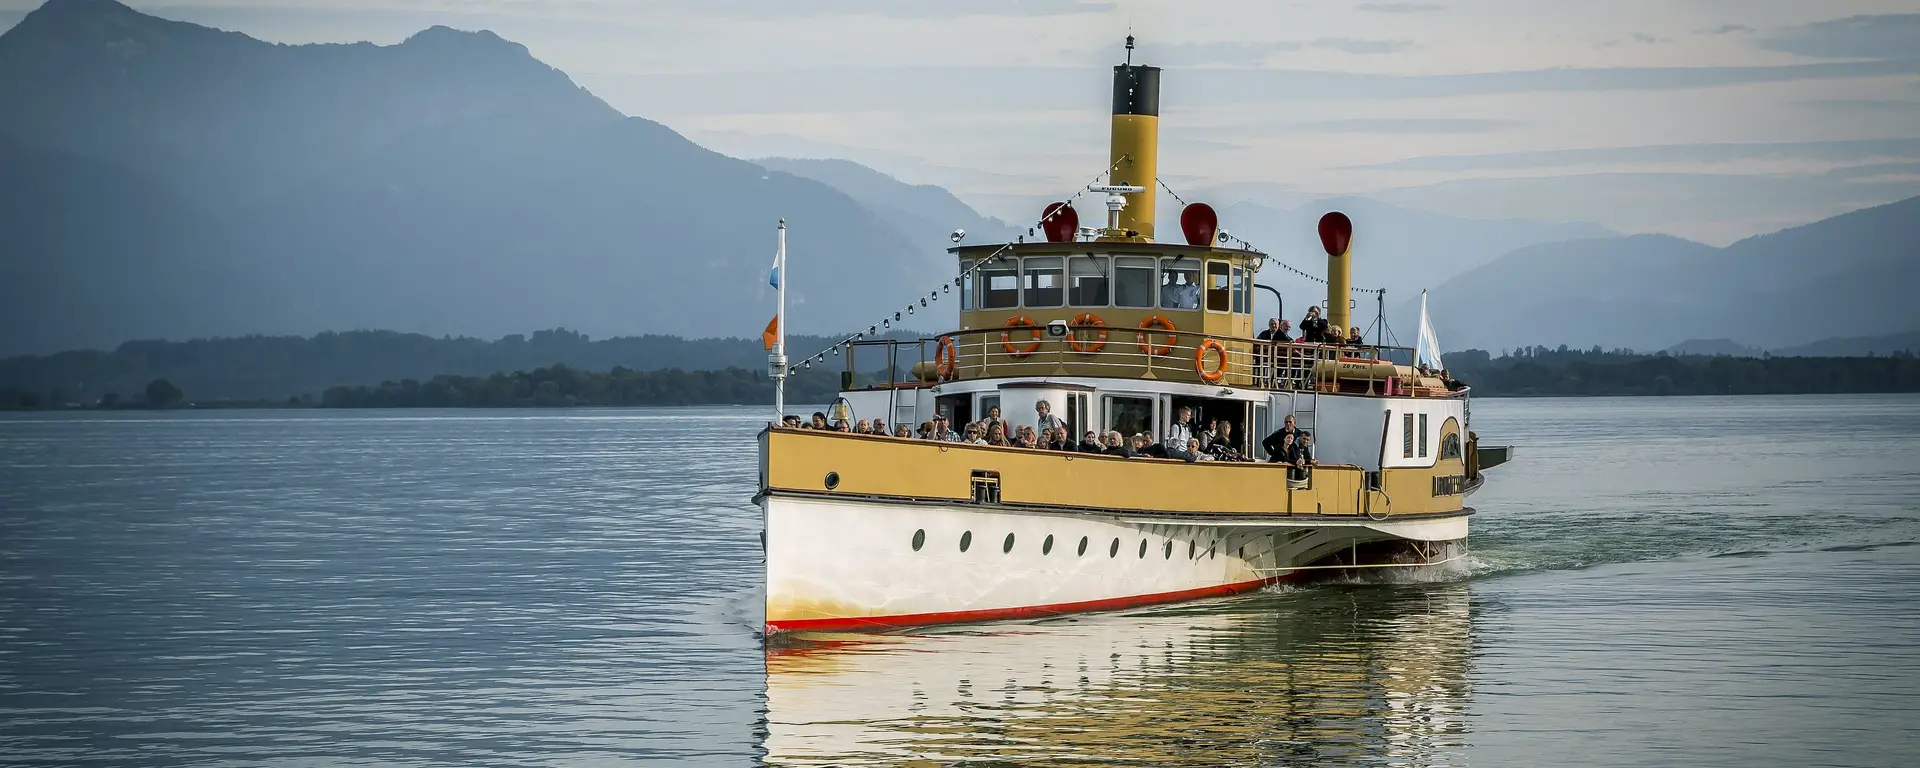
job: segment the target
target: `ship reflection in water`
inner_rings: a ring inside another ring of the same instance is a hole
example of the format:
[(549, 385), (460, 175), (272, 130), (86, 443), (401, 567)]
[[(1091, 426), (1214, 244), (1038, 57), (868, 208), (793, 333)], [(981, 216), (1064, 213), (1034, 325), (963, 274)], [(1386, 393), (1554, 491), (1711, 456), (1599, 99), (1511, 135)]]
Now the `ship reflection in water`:
[(765, 754), (772, 765), (923, 764), (957, 761), (1110, 762), (1149, 765), (1188, 764), (1358, 763), (1418, 766), (1464, 765), (1469, 660), (1473, 637), (1467, 584), (1389, 586), (1314, 586), (1149, 612), (1065, 618), (1036, 624), (999, 624), (884, 636), (800, 636), (768, 651)]

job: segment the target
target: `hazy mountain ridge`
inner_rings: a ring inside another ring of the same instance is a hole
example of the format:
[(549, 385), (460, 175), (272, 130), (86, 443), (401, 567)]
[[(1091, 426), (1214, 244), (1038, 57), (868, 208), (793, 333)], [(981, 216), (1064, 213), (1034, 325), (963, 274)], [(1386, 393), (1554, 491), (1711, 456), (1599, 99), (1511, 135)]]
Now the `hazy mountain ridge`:
[(951, 232), (956, 229), (965, 229), (967, 243), (1009, 241), (1021, 231), (1005, 221), (980, 214), (944, 188), (928, 184), (909, 184), (870, 167), (842, 159), (804, 159), (769, 157), (752, 161), (766, 168), (818, 181), (841, 191), (894, 225), (923, 251), (928, 251), (944, 262)]
[(1433, 320), (1447, 349), (1498, 349), (1550, 342), (1579, 348), (1593, 345), (1661, 350), (1688, 339), (1723, 338), (1747, 347), (1777, 349), (1838, 337), (1860, 337), (1863, 331), (1905, 332), (1920, 327), (1920, 307), (1908, 295), (1920, 279), (1920, 197), (1744, 240), (1722, 249), (1672, 237), (1647, 235), (1531, 246), (1458, 276), (1432, 291)]
[[(807, 223), (792, 230), (791, 244), (809, 263), (791, 276), (790, 326), (802, 331), (865, 327), (900, 296), (927, 289), (923, 266), (897, 257), (914, 249), (891, 224), (829, 186), (705, 150), (655, 122), (622, 116), (519, 47), (492, 35), (434, 28), (397, 45), (283, 46), (140, 14), (108, 0), (53, 0), (0, 39), (0, 131), (19, 165), (51, 151), (107, 172), (43, 172), (89, 187), (0, 209), (0, 273), (20, 277), (0, 286), (0, 354), (111, 345), (130, 338), (313, 332), (341, 328), (394, 327), (439, 334), (503, 335), (519, 328), (565, 325), (601, 335), (643, 332), (747, 336), (764, 325), (773, 305), (765, 281), (778, 217)], [(173, 283), (162, 301), (125, 293), (156, 274)], [(102, 228), (129, 229), (128, 236), (72, 251)], [(165, 237), (139, 237), (144, 221)]]

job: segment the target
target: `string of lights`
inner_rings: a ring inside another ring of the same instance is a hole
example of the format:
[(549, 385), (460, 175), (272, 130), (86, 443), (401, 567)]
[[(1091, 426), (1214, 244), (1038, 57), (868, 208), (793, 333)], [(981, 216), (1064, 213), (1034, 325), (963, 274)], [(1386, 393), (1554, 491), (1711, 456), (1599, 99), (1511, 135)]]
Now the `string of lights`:
[(1123, 155), (1065, 200), (1069, 205), (1062, 206), (1043, 216), (1022, 235), (969, 266), (958, 275), (924, 297), (920, 297), (862, 332), (858, 332), (813, 355), (790, 365), (787, 371), (790, 375), (804, 368), (809, 370), (812, 363), (824, 361), (828, 355), (839, 356), (840, 350), (854, 342), (890, 329), (893, 322), (901, 321), (905, 315), (914, 314), (916, 308), (926, 308), (930, 302), (938, 301), (940, 293), (950, 292), (953, 287), (961, 285), (980, 268), (997, 260), (1003, 260), (1005, 252), (1025, 241), (1026, 237), (1035, 235), (1037, 227), (1043, 227), (1053, 217), (1070, 208), (1071, 203), (1091, 191), (1101, 179), (1109, 176), (1129, 156)]

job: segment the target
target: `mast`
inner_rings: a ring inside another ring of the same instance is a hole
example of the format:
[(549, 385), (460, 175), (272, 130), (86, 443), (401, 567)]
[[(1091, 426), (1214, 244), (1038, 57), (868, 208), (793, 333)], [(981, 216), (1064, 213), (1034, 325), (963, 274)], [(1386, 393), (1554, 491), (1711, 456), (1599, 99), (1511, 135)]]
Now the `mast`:
[(784, 319), (787, 279), (785, 267), (786, 257), (786, 220), (780, 218), (777, 231), (778, 242), (775, 261), (775, 271), (778, 276), (776, 289), (777, 297), (775, 324), (776, 338), (768, 359), (770, 375), (775, 385), (774, 402), (776, 424), (784, 418), (784, 382), (787, 375), (787, 359), (785, 348), (786, 323)]

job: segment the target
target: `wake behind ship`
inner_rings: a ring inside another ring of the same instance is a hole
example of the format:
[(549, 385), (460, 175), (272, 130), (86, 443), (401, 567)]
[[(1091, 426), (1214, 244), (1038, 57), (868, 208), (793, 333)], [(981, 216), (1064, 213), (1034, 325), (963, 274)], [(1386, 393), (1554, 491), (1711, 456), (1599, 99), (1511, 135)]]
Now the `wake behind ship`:
[[(1083, 227), (1070, 200), (1048, 205), (1040, 224), (1044, 240), (953, 247), (958, 275), (929, 297), (960, 300), (959, 329), (917, 342), (852, 336), (834, 350), (847, 363), (835, 417), (910, 425), (1002, 423), (1006, 436), (1062, 426), (1069, 441), (1129, 439), (1164, 459), (1118, 451), (1057, 450), (772, 425), (760, 434), (760, 491), (766, 553), (765, 632), (854, 630), (1047, 616), (1229, 595), (1320, 570), (1436, 567), (1463, 554), (1472, 510), (1464, 502), (1508, 449), (1482, 449), (1470, 427), (1469, 388), (1430, 374), (1415, 349), (1353, 341), (1349, 274), (1353, 224), (1339, 212), (1323, 217), (1318, 235), (1327, 254), (1325, 338), (1309, 343), (1258, 338), (1253, 311), (1257, 275), (1270, 258), (1249, 246), (1230, 247), (1211, 207), (1185, 204), (1178, 244), (1154, 237), (1160, 69), (1129, 62), (1114, 68), (1110, 155), (1103, 222)], [(1271, 440), (1288, 421), (1313, 441), (1310, 462), (1270, 463)], [(771, 361), (777, 380), (792, 372), (780, 344)], [(859, 385), (861, 363), (885, 369), (883, 379)]]

